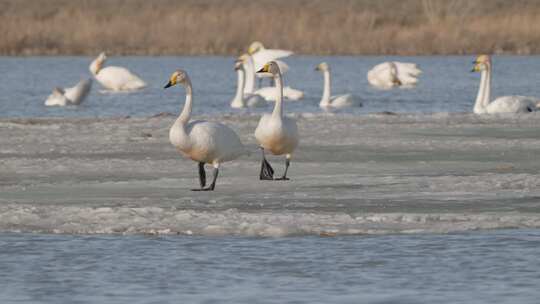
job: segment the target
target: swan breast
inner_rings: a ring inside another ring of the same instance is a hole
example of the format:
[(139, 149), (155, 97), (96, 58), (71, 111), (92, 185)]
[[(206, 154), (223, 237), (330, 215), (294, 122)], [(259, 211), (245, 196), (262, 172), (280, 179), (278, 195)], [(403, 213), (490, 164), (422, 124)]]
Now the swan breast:
[(296, 120), (286, 117), (278, 119), (270, 114), (265, 114), (261, 119), (255, 131), (255, 136), (260, 145), (265, 149), (270, 151), (273, 155), (279, 155), (292, 153), (297, 147), (299, 140)]

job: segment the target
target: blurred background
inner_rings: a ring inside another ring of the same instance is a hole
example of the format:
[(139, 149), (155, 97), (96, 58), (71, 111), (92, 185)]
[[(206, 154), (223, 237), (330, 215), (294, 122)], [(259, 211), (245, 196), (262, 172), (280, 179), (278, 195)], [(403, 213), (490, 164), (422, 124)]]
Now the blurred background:
[(0, 0), (0, 55), (94, 55), (103, 50), (116, 55), (228, 55), (241, 53), (253, 40), (260, 40), (270, 47), (289, 49), (301, 54), (334, 55), (418, 55), (492, 53), (501, 54), (540, 54), (540, 28), (537, 21), (540, 16), (540, 0), (377, 0), (255, 0), (152, 0), (47, 0)]

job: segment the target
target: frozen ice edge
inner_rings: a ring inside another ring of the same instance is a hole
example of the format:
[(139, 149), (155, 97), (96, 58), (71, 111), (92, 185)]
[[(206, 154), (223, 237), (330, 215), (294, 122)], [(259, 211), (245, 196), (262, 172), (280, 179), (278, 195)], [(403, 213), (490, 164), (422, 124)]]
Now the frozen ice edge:
[(55, 206), (23, 206), (11, 204), (0, 207), (0, 232), (48, 233), (57, 234), (116, 234), (123, 235), (140, 234), (165, 235), (236, 236), (278, 237), (307, 235), (328, 236), (436, 233), (441, 234), (476, 230), (522, 228), (540, 228), (540, 214), (515, 213), (511, 212), (465, 214), (461, 213), (371, 213), (362, 214), (294, 212), (244, 212), (233, 209), (218, 211), (183, 210), (172, 207), (167, 208), (153, 207), (95, 207)]

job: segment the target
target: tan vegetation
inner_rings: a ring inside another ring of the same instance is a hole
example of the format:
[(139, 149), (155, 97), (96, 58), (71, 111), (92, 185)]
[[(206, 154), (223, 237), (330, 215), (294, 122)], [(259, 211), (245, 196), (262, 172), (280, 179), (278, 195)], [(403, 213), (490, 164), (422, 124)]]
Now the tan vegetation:
[(0, 54), (9, 55), (50, 54), (96, 54), (103, 50), (116, 54), (148, 54), (152, 55), (171, 54), (239, 54), (252, 40), (260, 40), (268, 46), (288, 49), (307, 54), (455, 54), (487, 52), (492, 53), (514, 53), (521, 54), (540, 53), (540, 1), (536, 0), (281, 0), (48, 0), (0, 0)]

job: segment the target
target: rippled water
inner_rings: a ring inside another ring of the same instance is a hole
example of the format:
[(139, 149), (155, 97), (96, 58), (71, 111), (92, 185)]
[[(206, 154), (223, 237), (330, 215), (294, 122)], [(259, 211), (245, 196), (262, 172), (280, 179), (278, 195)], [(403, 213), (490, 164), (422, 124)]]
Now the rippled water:
[[(106, 94), (100, 93), (100, 86), (96, 83), (88, 100), (81, 107), (51, 108), (42, 105), (54, 86), (71, 86), (82, 78), (90, 77), (88, 66), (92, 59), (88, 57), (0, 57), (0, 70), (5, 71), (0, 86), (0, 117), (13, 117), (57, 116), (62, 117), (147, 116), (162, 112), (178, 113), (184, 92), (177, 88), (165, 91), (163, 87), (171, 73), (178, 68), (184, 68), (191, 76), (195, 92), (195, 114), (211, 114), (227, 112), (238, 112), (231, 109), (229, 105), (235, 91), (236, 80), (232, 57), (111, 57), (107, 64), (125, 66), (142, 77), (149, 85), (147, 89), (134, 93)], [(306, 93), (305, 101), (288, 103), (286, 111), (299, 112), (320, 112), (318, 105), (322, 91), (322, 75), (314, 71), (315, 65), (322, 61), (327, 61), (333, 69), (334, 94), (353, 93), (364, 100), (364, 108), (346, 112), (359, 113), (388, 111), (399, 112), (470, 112), (479, 85), (479, 75), (471, 72), (473, 56), (440, 57), (327, 57), (297, 56), (286, 59), (291, 68), (285, 79), (285, 83)], [(540, 57), (495, 56), (494, 63), (493, 96), (514, 94), (540, 96), (539, 83)], [(395, 60), (417, 63), (424, 72), (421, 76), (420, 83), (415, 89), (402, 89), (383, 91), (369, 87), (365, 74), (375, 64), (389, 60)]]
[(527, 231), (500, 230), (491, 232), (478, 232), (465, 234), (322, 238), (318, 237), (299, 237), (272, 239), (233, 237), (216, 238), (196, 237), (93, 236), (0, 234), (0, 299), (3, 303), (256, 303), (537, 303), (540, 296), (540, 234), (539, 230)]

